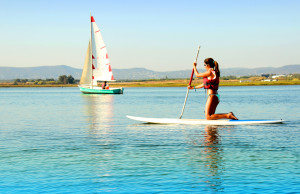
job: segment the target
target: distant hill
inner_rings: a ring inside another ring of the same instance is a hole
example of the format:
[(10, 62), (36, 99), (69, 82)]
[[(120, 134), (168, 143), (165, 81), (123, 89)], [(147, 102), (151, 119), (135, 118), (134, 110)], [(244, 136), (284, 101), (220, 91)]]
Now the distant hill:
[(19, 78), (22, 79), (41, 79), (52, 78), (56, 79), (61, 75), (71, 75), (75, 78), (80, 78), (82, 70), (63, 65), (59, 65), (61, 66), (49, 66), (29, 67), (0, 67), (0, 80), (10, 80)]
[[(163, 72), (153, 71), (143, 68), (134, 68), (132, 69), (118, 69), (114, 70), (114, 72), (116, 79), (123, 80), (130, 79), (128, 80), (137, 79), (154, 79), (167, 78), (165, 77), (172, 78), (188, 78), (191, 74), (191, 70), (173, 71), (169, 71)], [(221, 76), (227, 76), (231, 75), (236, 76), (259, 75), (264, 74), (287, 74), (300, 73), (300, 65), (288, 65), (283, 67), (275, 68), (270, 67), (258, 68), (228, 68), (220, 69), (221, 73)], [(203, 72), (205, 70), (199, 69), (199, 72)]]
[[(29, 67), (0, 67), (0, 80), (11, 80), (19, 78), (20, 79), (41, 79), (52, 78), (57, 79), (61, 75), (72, 75), (76, 79), (80, 79), (82, 70), (83, 69), (79, 69), (63, 65), (58, 66), (51, 66)], [(154, 71), (143, 68), (133, 68), (129, 69), (113, 69), (115, 79), (120, 80), (129, 80), (150, 79), (173, 78), (187, 78), (191, 75), (191, 70), (174, 71), (170, 71), (162, 72)], [(221, 76), (227, 76), (231, 75), (236, 76), (259, 75), (264, 74), (285, 74), (300, 73), (300, 65), (288, 65), (283, 67), (275, 68), (271, 67), (255, 68), (227, 68), (221, 69)], [(198, 70), (201, 71), (201, 69)]]

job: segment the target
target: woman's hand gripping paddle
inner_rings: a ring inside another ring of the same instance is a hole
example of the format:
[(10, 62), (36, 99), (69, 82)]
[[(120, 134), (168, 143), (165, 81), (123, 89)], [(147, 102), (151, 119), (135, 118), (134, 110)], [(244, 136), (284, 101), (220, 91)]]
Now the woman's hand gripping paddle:
[[(184, 103), (181, 114), (179, 118), (180, 120), (182, 118), (185, 107), (189, 92), (189, 88), (188, 87), (187, 91)], [(190, 87), (193, 79), (194, 72), (194, 68), (193, 68), (190, 79), (189, 83), (189, 87)], [(200, 48), (200, 45), (198, 48), (195, 62), (197, 63), (198, 56)]]

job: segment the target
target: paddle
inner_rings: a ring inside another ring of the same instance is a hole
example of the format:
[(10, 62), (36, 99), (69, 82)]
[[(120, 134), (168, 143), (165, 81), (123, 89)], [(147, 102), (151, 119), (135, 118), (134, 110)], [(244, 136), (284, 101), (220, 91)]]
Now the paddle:
[[(189, 92), (189, 88), (188, 87), (187, 91), (184, 103), (181, 114), (179, 118), (180, 120), (182, 118), (185, 107)], [(190, 87), (193, 79), (194, 72), (194, 68), (193, 68), (190, 79), (189, 84)], [(198, 46), (198, 48), (195, 62), (197, 63), (198, 56), (200, 48), (200, 46)]]

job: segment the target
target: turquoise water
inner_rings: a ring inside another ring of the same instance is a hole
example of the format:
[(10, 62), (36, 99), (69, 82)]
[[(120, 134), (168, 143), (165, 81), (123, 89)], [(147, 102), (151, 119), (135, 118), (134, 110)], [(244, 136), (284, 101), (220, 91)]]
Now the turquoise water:
[[(288, 121), (284, 124), (248, 126), (223, 126), (163, 125), (143, 124), (127, 119), (126, 115), (150, 117), (163, 117), (176, 118), (180, 115), (187, 88), (126, 88), (123, 95), (85, 95), (80, 93), (78, 88), (0, 88), (0, 154), (0, 193), (175, 193), (214, 193), (218, 192), (233, 193), (300, 193), (300, 100), (300, 86), (261, 86), (259, 87), (221, 87), (220, 92), (221, 100), (217, 112), (233, 111), (239, 119), (283, 119)], [(190, 92), (183, 118), (204, 118), (205, 95), (204, 91)]]

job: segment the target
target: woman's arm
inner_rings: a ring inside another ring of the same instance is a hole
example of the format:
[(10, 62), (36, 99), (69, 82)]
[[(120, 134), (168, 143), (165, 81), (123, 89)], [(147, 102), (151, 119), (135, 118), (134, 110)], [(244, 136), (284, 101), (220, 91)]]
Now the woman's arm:
[(202, 85), (195, 86), (195, 89), (199, 89), (204, 87), (204, 84), (200, 84)]
[(202, 85), (192, 86), (188, 86), (188, 89), (197, 89), (205, 87), (204, 86), (204, 84), (200, 84)]
[(198, 77), (208, 77), (212, 74), (211, 73), (210, 71), (203, 72), (205, 73), (200, 73), (198, 72), (196, 67), (197, 65), (197, 63), (192, 64), (194, 65), (193, 68), (194, 68), (194, 72), (197, 78)]

